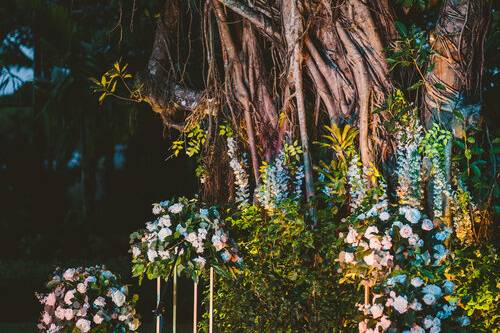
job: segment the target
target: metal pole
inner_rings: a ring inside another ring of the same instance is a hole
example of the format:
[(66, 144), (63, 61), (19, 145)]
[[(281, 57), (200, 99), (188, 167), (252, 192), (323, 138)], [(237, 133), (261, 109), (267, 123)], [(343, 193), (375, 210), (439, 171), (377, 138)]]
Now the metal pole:
[(193, 333), (196, 333), (197, 331), (197, 320), (198, 294), (198, 284), (196, 279), (194, 282), (193, 289), (194, 287), (193, 294)]
[(210, 284), (209, 307), (209, 333), (213, 333), (213, 296), (214, 276), (214, 271), (212, 267), (210, 269)]
[[(157, 279), (156, 297), (157, 295), (157, 308), (159, 307), (161, 295), (161, 279), (159, 276)], [(156, 333), (160, 333), (161, 331), (161, 317), (160, 313), (158, 313), (156, 319)]]
[(177, 302), (177, 266), (174, 267), (173, 282), (173, 301), (172, 320), (172, 333), (176, 333), (176, 322)]

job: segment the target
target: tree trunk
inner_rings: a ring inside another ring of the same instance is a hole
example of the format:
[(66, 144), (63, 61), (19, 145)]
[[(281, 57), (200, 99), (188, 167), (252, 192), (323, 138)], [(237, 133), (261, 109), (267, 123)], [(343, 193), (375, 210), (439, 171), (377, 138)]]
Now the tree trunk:
[[(312, 1), (206, 0), (202, 12), (207, 64), (206, 89), (195, 90), (179, 85), (181, 78), (173, 74), (168, 44), (169, 32), (181, 17), (177, 13), (187, 5), (177, 1), (166, 1), (165, 9), (157, 29), (152, 53), (144, 81), (146, 85), (146, 99), (156, 112), (160, 113), (166, 126), (182, 130), (186, 129), (186, 118), (207, 108), (208, 101), (218, 100), (218, 114), (209, 114), (209, 118), (221, 117), (229, 120), (249, 152), (254, 183), (259, 184), (259, 166), (261, 161), (268, 161), (280, 151), (286, 138), (300, 138), (304, 153), (303, 160), (306, 179), (306, 198), (312, 198), (314, 194), (310, 145), (321, 133), (320, 124), (353, 124), (359, 128), (359, 150), (364, 166), (385, 161), (391, 154), (391, 138), (384, 125), (389, 116), (383, 112), (375, 112), (400, 83), (391, 77), (384, 50), (398, 37), (395, 27), (395, 12), (388, 0), (368, 1), (358, 0), (335, 2), (324, 0)], [(452, 129), (453, 118), (447, 110), (457, 103), (478, 103), (481, 97), (482, 48), (488, 22), (489, 0), (457, 1), (445, 0), (431, 38), (433, 68), (426, 76), (426, 85), (421, 97), (427, 125), (439, 117)], [(444, 84), (445, 90), (437, 89), (435, 83)], [(214, 33), (213, 20), (218, 28), (218, 37)], [(478, 108), (463, 108), (475, 113)]]

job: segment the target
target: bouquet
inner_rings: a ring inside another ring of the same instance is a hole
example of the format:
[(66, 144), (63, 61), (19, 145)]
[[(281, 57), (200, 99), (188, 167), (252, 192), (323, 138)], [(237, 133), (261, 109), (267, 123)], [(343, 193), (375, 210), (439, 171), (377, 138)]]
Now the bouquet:
[(223, 222), (216, 207), (200, 208), (197, 199), (180, 198), (176, 201), (163, 201), (153, 205), (154, 220), (146, 223), (146, 228), (133, 233), (130, 237), (132, 260), (132, 270), (133, 276), (138, 277), (140, 283), (145, 274), (149, 280), (159, 277), (168, 279), (176, 265), (179, 273), (183, 272), (196, 281), (207, 264), (222, 274), (233, 272), (243, 264), (242, 258), (238, 256), (235, 244), (229, 237), (227, 232), (223, 228)]
[(128, 287), (120, 283), (119, 278), (112, 273), (103, 266), (70, 268), (63, 270), (57, 268), (47, 286), (51, 291), (47, 294), (35, 294), (44, 308), (38, 324), (39, 331), (48, 333), (61, 332), (83, 333), (114, 332), (126, 333), (137, 330), (140, 325), (140, 321), (135, 309), (135, 304), (138, 299), (137, 294), (129, 298)]

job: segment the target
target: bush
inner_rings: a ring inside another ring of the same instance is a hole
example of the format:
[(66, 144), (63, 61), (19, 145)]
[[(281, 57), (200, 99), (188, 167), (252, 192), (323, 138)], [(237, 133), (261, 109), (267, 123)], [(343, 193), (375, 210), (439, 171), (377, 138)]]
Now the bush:
[(454, 259), (447, 270), (448, 278), (454, 281), (457, 286), (457, 296), (462, 300), (460, 305), (471, 318), (471, 324), (470, 328), (472, 332), (497, 332), (500, 325), (500, 315), (499, 296), (500, 294), (497, 271), (499, 264), (498, 256), (496, 250), (493, 246), (472, 246), (454, 251)]
[(286, 201), (268, 215), (255, 206), (248, 206), (236, 215), (229, 219), (237, 236), (245, 263), (237, 278), (233, 280), (218, 276), (216, 282), (217, 287), (214, 301), (216, 305), (215, 322), (218, 326), (216, 331), (227, 332), (243, 331), (278, 332), (330, 331), (335, 332), (346, 332), (353, 323), (353, 319), (359, 314), (354, 304), (360, 301), (353, 292), (339, 282), (335, 261), (338, 256), (335, 244), (338, 240), (337, 222), (329, 220), (321, 219), (321, 224), (312, 230), (305, 222), (303, 213), (294, 202)]

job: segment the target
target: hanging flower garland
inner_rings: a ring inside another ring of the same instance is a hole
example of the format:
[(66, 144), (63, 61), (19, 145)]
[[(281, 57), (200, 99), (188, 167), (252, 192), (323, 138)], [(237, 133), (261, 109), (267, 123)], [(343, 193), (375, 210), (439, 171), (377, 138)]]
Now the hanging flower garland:
[(133, 233), (130, 236), (132, 259), (132, 272), (134, 277), (138, 277), (140, 282), (145, 275), (149, 279), (163, 278), (167, 279), (175, 266), (179, 273), (184, 273), (196, 281), (207, 264), (223, 275), (240, 267), (243, 263), (242, 258), (238, 256), (238, 252), (234, 242), (230, 239), (228, 234), (223, 228), (223, 222), (216, 207), (201, 208), (197, 199), (189, 199), (181, 197), (177, 200), (163, 201), (153, 205), (154, 220), (146, 223), (146, 228)]
[(136, 331), (140, 325), (140, 321), (135, 309), (135, 304), (138, 299), (137, 295), (129, 296), (127, 285), (121, 284), (120, 279), (103, 266), (70, 268), (64, 270), (56, 269), (52, 278), (47, 285), (50, 290), (49, 294), (37, 294), (37, 298), (44, 307), (37, 328), (42, 332), (52, 333), (59, 332), (78, 332), (85, 333), (90, 331), (95, 332), (127, 332)]

